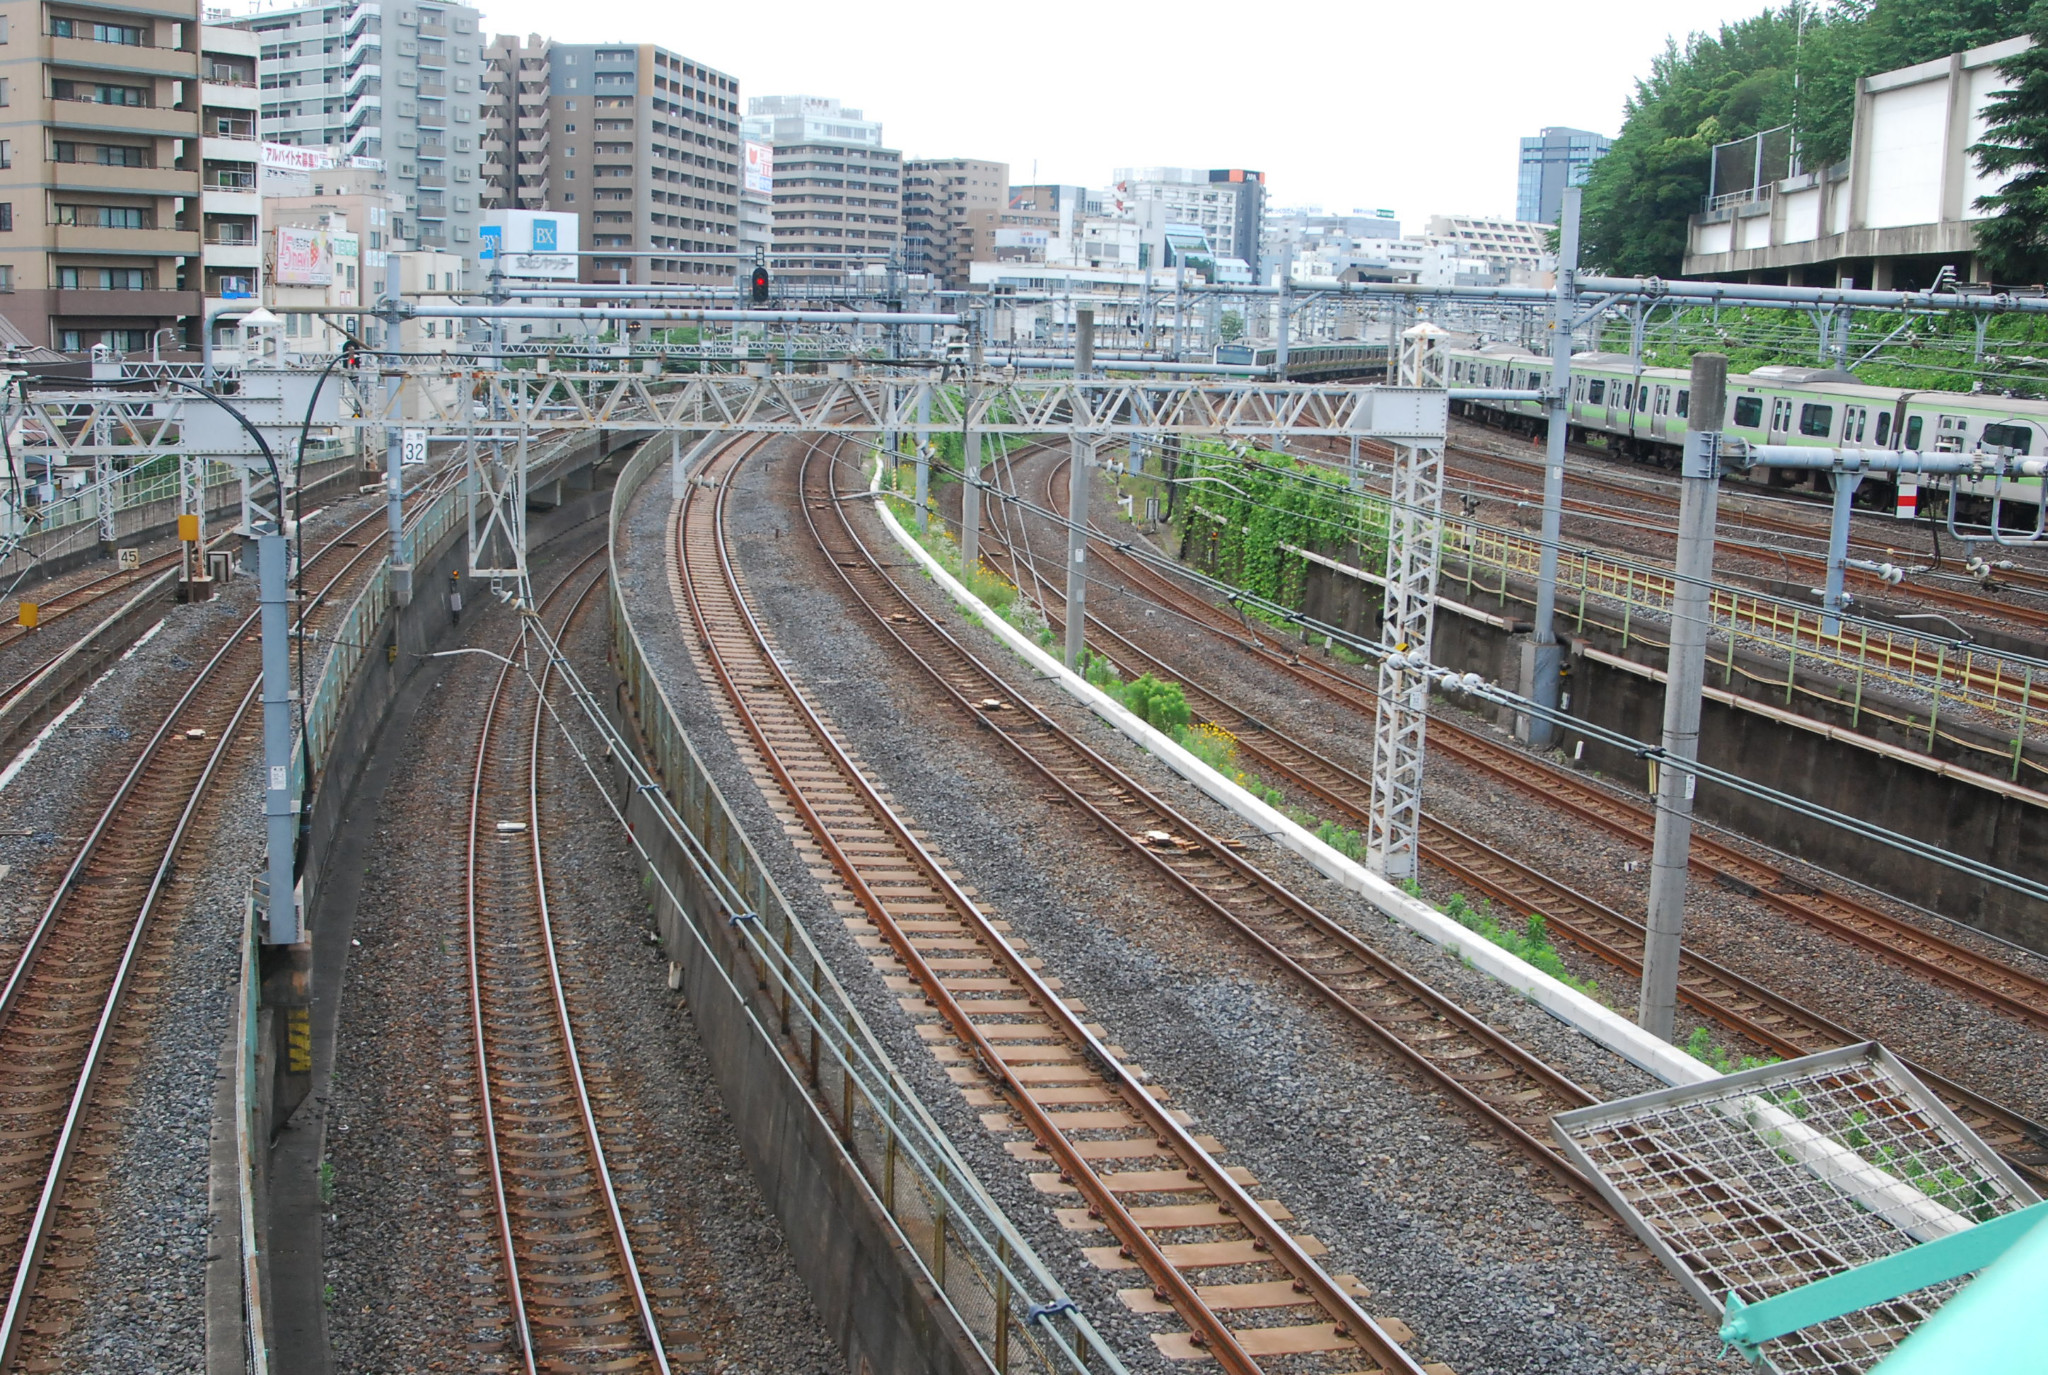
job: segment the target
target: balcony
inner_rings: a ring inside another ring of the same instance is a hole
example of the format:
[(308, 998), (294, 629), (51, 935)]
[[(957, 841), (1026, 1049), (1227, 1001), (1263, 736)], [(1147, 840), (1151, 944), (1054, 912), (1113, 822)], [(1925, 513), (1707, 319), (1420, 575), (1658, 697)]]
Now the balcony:
[(74, 326), (92, 319), (128, 318), (162, 318), (199, 314), (202, 296), (196, 291), (156, 290), (132, 291), (61, 289), (51, 292), (52, 313)]
[(48, 229), (56, 252), (153, 256), (196, 255), (200, 250), (200, 234), (194, 230), (164, 229), (121, 229), (79, 225), (49, 225)]
[(428, 38), (446, 38), (449, 34), (449, 28), (445, 25), (421, 21), (416, 28), (420, 36)]
[(195, 137), (199, 131), (199, 117), (196, 112), (162, 107), (101, 104), (93, 101), (52, 99), (49, 104), (51, 125), (59, 129), (186, 138)]
[(166, 196), (191, 196), (198, 185), (198, 175), (192, 171), (169, 168), (108, 166), (93, 162), (48, 164), (52, 183), (57, 189)]
[(202, 188), (201, 205), (202, 213), (208, 215), (223, 215), (254, 216), (260, 213), (260, 194), (254, 190), (227, 190)]
[(447, 144), (439, 142), (422, 142), (417, 150), (418, 156), (424, 159), (445, 159), (447, 155)]
[(199, 56), (192, 51), (51, 36), (51, 62), (59, 64), (90, 69), (95, 72), (159, 76), (196, 80), (199, 74)]
[(422, 171), (418, 177), (418, 185), (423, 188), (444, 188), (447, 184), (447, 178), (441, 174)]

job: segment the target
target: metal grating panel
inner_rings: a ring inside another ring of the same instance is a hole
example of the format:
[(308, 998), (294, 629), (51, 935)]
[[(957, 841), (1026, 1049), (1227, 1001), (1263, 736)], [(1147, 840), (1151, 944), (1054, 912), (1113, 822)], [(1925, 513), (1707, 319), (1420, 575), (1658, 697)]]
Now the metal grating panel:
[[(1717, 1316), (1731, 1291), (1750, 1304), (2036, 1203), (2033, 1191), (1883, 1048), (1872, 1042), (1559, 1115), (1552, 1123), (1558, 1141), (1672, 1272)], [(1770, 1370), (1857, 1374), (1871, 1368), (1966, 1281), (1957, 1279), (1775, 1339), (1762, 1348)]]

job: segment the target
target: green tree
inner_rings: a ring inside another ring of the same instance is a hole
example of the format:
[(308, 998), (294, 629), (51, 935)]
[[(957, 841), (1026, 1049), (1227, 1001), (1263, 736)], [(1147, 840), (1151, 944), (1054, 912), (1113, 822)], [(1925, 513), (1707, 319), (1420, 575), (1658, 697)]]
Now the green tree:
[(1781, 125), (1793, 125), (1803, 167), (1817, 171), (1847, 157), (1858, 79), (2006, 38), (2031, 26), (2028, 0), (1837, 0), (1824, 8), (1801, 2), (1667, 44), (1627, 104), (1623, 126), (1611, 152), (1594, 166), (1587, 185), (1582, 228), (1582, 259), (1593, 267), (1629, 274), (1670, 274), (1680, 269), (1689, 219), (1704, 206), (1713, 145)]
[(1227, 343), (1243, 337), (1245, 330), (1245, 321), (1243, 316), (1238, 310), (1225, 310), (1219, 319), (1218, 332), (1221, 339)]
[[(1788, 8), (1723, 26), (1716, 35), (1692, 33), (1682, 47), (1672, 39), (1627, 104), (1623, 126), (1610, 152), (1593, 167), (1586, 190), (1582, 222), (1582, 259), (1591, 266), (1623, 274), (1668, 275), (1676, 271), (1686, 247), (1687, 220), (1700, 209), (1708, 188), (1711, 150), (1718, 143), (1791, 121), (1795, 72), (1801, 45), (1801, 15)], [(1806, 27), (1819, 27), (1810, 15)]]
[(2026, 24), (2035, 43), (2000, 66), (2000, 72), (2013, 85), (1995, 94), (1985, 109), (1986, 137), (1970, 149), (1986, 176), (2010, 175), (2000, 191), (1977, 199), (1976, 207), (1992, 213), (1976, 227), (1982, 274), (1995, 280), (2033, 282), (2048, 279), (2048, 0), (2037, 0)]

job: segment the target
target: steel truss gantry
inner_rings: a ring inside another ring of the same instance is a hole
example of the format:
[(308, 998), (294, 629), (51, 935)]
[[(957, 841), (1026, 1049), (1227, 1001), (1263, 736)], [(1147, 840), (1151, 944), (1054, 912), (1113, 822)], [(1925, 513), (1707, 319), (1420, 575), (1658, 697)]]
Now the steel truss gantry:
[[(1418, 843), (1428, 701), (1431, 681), (1428, 673), (1440, 558), (1445, 439), (1440, 435), (1396, 439), (1393, 445), (1382, 643), (1388, 650), (1379, 668), (1367, 850), (1367, 866), (1391, 880), (1414, 878), (1418, 870)], [(1443, 330), (1426, 322), (1406, 330), (1401, 337), (1397, 376), (1402, 387), (1444, 392)]]

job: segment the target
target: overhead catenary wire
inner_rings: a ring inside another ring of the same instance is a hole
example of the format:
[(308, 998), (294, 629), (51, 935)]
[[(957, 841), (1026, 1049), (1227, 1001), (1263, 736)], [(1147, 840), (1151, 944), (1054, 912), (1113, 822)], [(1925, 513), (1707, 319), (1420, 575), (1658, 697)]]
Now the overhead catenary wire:
[[(1436, 679), (1440, 685), (1545, 721), (1590, 740), (1688, 773), (1737, 793), (1754, 798), (2039, 901), (2048, 901), (2048, 884), (2044, 884), (1718, 768), (1695, 761), (1667, 757), (1661, 747), (1562, 712), (1472, 675), (1458, 675), (1434, 665), (1416, 665), (1411, 668)], [(1084, 522), (1080, 528), (1088, 538), (1151, 568), (1177, 576), (1238, 606), (1252, 608), (1377, 661), (1385, 661), (1395, 653), (1389, 647), (1194, 570), (1135, 542), (1109, 539)], [(1074, 520), (1027, 499), (1017, 498), (1019, 507), (1065, 530), (1076, 528)], [(955, 478), (966, 480), (963, 472), (948, 470)], [(1094, 574), (1083, 574), (1093, 583), (1101, 580)]]

